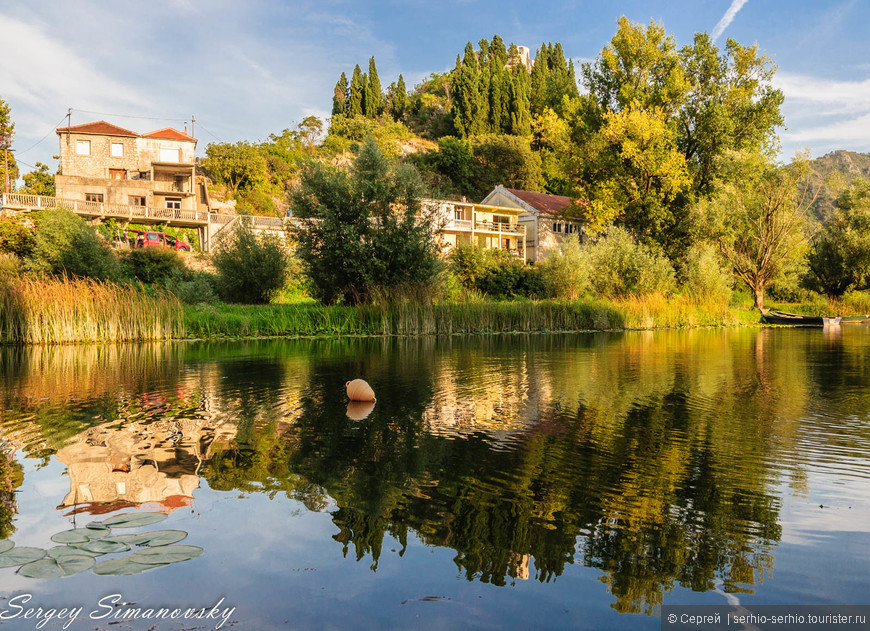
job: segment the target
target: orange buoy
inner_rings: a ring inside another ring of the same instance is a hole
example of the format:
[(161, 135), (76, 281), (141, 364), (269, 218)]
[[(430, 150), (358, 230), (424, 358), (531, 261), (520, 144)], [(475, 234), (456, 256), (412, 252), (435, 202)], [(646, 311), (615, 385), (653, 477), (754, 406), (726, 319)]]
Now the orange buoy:
[(356, 379), (346, 383), (346, 389), (348, 398), (353, 401), (376, 401), (374, 392), (367, 382), (361, 379)]

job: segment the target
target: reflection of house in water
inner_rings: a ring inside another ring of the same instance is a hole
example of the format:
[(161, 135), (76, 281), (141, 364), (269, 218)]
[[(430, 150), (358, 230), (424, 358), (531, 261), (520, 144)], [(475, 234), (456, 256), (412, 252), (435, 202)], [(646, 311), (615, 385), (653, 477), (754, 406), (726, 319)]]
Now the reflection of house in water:
[(143, 503), (157, 503), (166, 512), (191, 504), (193, 492), (199, 485), (199, 469), (213, 447), (230, 441), (235, 437), (236, 429), (234, 425), (201, 418), (164, 420), (147, 423), (130, 423), (118, 428), (116, 423), (102, 425), (88, 429), (73, 442), (57, 452), (56, 459), (67, 465), (70, 482), (70, 490), (60, 507), (85, 505), (73, 511), (100, 514)]

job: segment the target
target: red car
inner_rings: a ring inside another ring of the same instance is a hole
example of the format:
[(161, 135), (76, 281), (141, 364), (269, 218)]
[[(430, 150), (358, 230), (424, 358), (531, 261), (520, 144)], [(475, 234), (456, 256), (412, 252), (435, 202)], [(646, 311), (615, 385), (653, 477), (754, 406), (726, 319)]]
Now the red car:
[(132, 236), (128, 234), (128, 241), (131, 248), (153, 248), (166, 247), (180, 251), (191, 251), (193, 246), (177, 238), (162, 232), (141, 231), (128, 229), (127, 233), (132, 233)]

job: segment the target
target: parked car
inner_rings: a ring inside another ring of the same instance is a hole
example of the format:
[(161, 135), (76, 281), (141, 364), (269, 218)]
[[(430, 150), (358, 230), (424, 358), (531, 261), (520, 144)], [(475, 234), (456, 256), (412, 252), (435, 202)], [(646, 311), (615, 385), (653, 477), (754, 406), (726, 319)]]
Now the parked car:
[(126, 230), (129, 247), (134, 248), (155, 248), (166, 247), (180, 251), (192, 251), (191, 245), (166, 233), (153, 231), (144, 231), (129, 229)]

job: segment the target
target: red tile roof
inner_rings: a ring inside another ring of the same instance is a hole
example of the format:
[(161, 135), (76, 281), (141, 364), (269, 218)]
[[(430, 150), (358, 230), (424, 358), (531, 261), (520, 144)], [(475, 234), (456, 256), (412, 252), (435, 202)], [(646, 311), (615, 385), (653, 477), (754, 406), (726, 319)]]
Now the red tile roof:
[(570, 197), (553, 195), (506, 188), (505, 190), (509, 192), (530, 206), (541, 212), (556, 215), (561, 211), (572, 203)]
[(57, 129), (57, 133), (77, 133), (120, 136), (137, 137), (138, 134), (129, 130), (117, 126), (104, 121), (99, 121), (95, 122)]
[(181, 131), (168, 127), (145, 134), (141, 137), (149, 138), (168, 139), (174, 140), (191, 141), (195, 143), (196, 139)]

